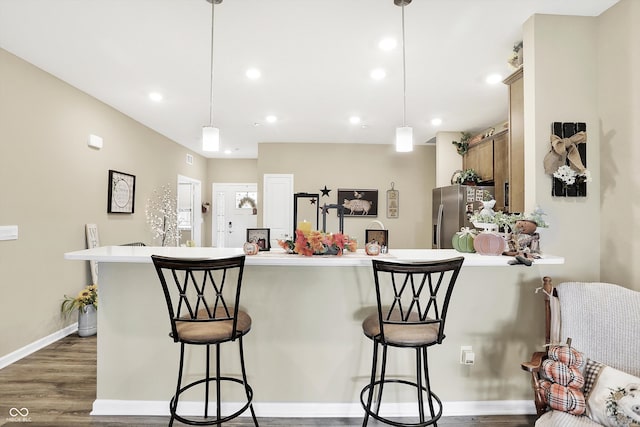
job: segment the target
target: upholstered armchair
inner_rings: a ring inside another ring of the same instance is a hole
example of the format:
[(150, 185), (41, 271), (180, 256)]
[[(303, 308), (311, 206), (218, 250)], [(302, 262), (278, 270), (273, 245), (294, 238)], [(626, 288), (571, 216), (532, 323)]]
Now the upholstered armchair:
[[(605, 283), (583, 283), (573, 282), (563, 283), (554, 288), (549, 278), (545, 278), (543, 288), (545, 296), (547, 343), (559, 343), (565, 346), (569, 338), (571, 351), (576, 353), (580, 363), (579, 368), (552, 357), (552, 352), (558, 352), (558, 347), (535, 353), (530, 361), (522, 364), (522, 368), (531, 373), (536, 409), (539, 417), (535, 425), (539, 427), (555, 426), (559, 427), (608, 426), (640, 426), (640, 293), (617, 285)], [(564, 354), (570, 354), (564, 348)]]

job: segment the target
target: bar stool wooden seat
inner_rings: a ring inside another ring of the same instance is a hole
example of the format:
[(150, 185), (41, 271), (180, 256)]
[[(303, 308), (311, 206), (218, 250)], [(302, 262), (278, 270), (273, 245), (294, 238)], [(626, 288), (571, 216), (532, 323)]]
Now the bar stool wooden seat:
[[(168, 308), (171, 326), (171, 336), (175, 342), (180, 342), (180, 358), (176, 391), (170, 402), (170, 410), (171, 416), (169, 426), (176, 420), (189, 425), (219, 425), (241, 415), (246, 409), (250, 409), (254, 424), (258, 426), (252, 403), (253, 391), (247, 380), (244, 358), (243, 337), (251, 330), (252, 320), (247, 313), (239, 309), (241, 288), (245, 257), (241, 256), (219, 259), (186, 259), (172, 258), (153, 255), (152, 259), (161, 282)], [(204, 346), (206, 350), (205, 377), (182, 386), (182, 380), (186, 345)], [(190, 418), (177, 414), (178, 404), (181, 395), (186, 391), (202, 383), (204, 388), (204, 417)], [(241, 378), (221, 375), (220, 345), (232, 341), (238, 341), (241, 372)], [(239, 384), (243, 387), (246, 400), (242, 407), (229, 414), (222, 414), (222, 404), (221, 387), (223, 383), (227, 385)], [(209, 415), (210, 382), (215, 384), (215, 398), (216, 404), (215, 415)], [(215, 376), (210, 376), (210, 348), (215, 345)]]
[[(419, 427), (436, 424), (442, 414), (442, 403), (436, 394), (432, 392), (429, 377), (427, 351), (428, 347), (441, 343), (445, 337), (444, 332), (445, 321), (452, 292), (464, 259), (463, 257), (438, 261), (409, 263), (397, 263), (374, 259), (373, 266), (377, 304), (377, 312), (367, 317), (362, 324), (364, 334), (373, 341), (374, 348), (370, 382), (361, 390), (360, 399), (365, 411), (363, 426), (367, 426), (370, 417), (390, 425)], [(393, 384), (414, 389), (417, 394), (417, 422), (409, 422), (380, 415), (384, 385)], [(408, 348), (415, 350), (416, 370), (416, 382), (401, 378), (386, 378), (387, 352), (388, 347)], [(379, 379), (376, 380), (379, 346), (382, 346), (382, 358)], [(429, 416), (425, 416), (425, 396), (429, 407)], [(377, 390), (376, 405), (372, 407), (375, 387)]]

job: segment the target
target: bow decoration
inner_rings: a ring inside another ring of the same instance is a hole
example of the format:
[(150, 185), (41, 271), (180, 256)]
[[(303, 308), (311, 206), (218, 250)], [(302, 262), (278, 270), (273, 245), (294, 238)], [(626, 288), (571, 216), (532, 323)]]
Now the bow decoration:
[(551, 175), (561, 166), (565, 165), (567, 160), (569, 160), (570, 167), (579, 173), (583, 173), (586, 169), (581, 160), (577, 145), (581, 143), (586, 143), (587, 139), (587, 135), (585, 131), (581, 131), (568, 138), (561, 138), (554, 134), (551, 135), (551, 148), (544, 158), (544, 163), (545, 173)]
[(477, 231), (468, 227), (461, 227), (460, 232), (458, 232), (460, 237), (463, 237), (467, 235), (472, 235), (470, 236), (474, 237), (477, 235)]

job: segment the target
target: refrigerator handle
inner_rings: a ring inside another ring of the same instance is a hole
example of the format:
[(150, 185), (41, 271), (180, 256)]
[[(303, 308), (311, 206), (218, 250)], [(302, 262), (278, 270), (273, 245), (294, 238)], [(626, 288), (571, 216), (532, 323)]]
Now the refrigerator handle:
[(434, 239), (434, 244), (436, 249), (441, 249), (441, 232), (443, 215), (443, 211), (444, 205), (440, 203), (438, 210), (437, 218), (435, 228)]

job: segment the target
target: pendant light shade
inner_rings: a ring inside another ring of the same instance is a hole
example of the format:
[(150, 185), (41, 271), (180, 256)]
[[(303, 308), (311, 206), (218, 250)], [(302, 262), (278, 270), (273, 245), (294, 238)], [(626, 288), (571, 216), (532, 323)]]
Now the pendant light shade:
[(202, 147), (203, 151), (218, 152), (220, 148), (219, 129), (215, 127), (211, 126), (204, 126), (202, 129)]
[(210, 100), (209, 125), (202, 128), (202, 150), (206, 152), (218, 152), (220, 149), (220, 134), (219, 129), (213, 126), (213, 106), (214, 70), (214, 14), (215, 4), (219, 4), (223, 0), (207, 0), (211, 5), (211, 36), (210, 69)]
[(413, 151), (413, 135), (412, 128), (406, 125), (406, 62), (405, 39), (405, 30), (404, 7), (409, 4), (412, 0), (394, 0), (395, 4), (401, 7), (402, 11), (402, 59), (403, 81), (403, 126), (396, 128), (396, 139), (395, 144), (396, 148), (396, 152), (409, 152)]
[(396, 128), (396, 139), (395, 143), (397, 152), (409, 152), (413, 151), (413, 131), (411, 127), (405, 126)]

